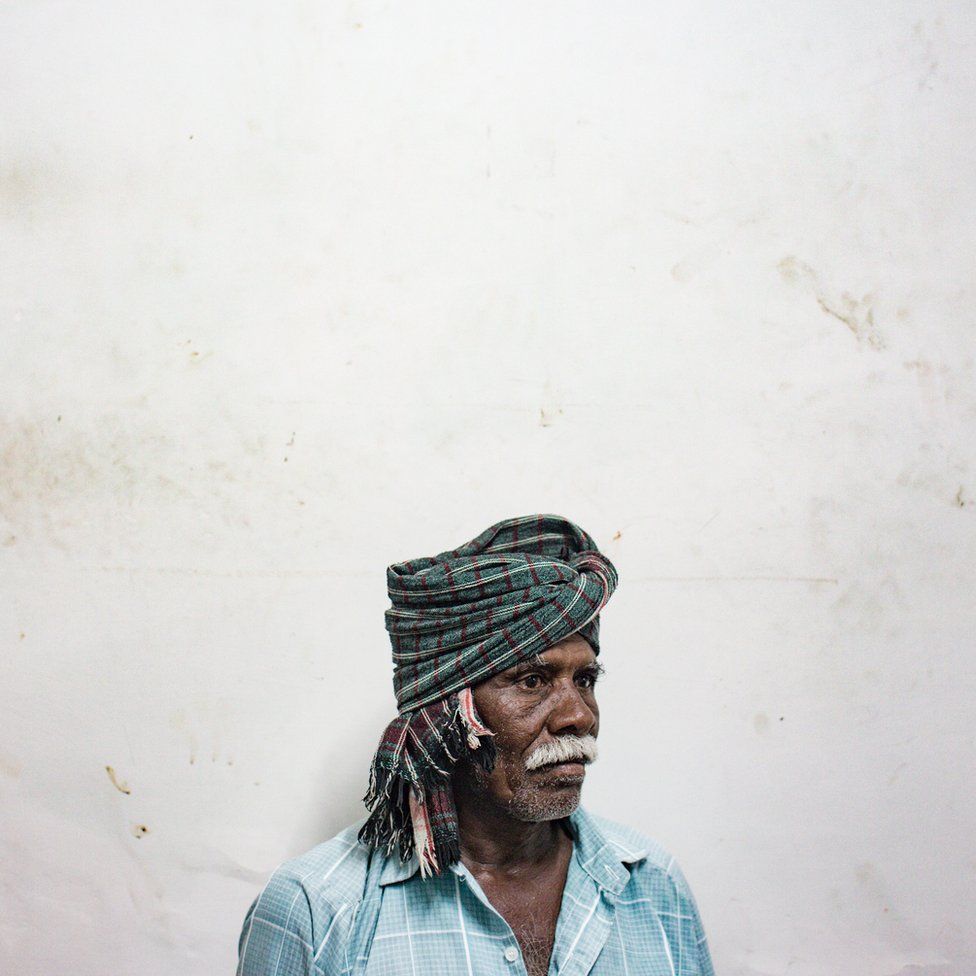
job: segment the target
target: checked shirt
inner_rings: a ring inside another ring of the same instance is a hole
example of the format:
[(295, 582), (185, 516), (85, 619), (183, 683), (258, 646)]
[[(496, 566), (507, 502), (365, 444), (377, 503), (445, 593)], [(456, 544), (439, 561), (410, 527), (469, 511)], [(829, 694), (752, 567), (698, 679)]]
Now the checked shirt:
[[(421, 879), (416, 859), (406, 862), (371, 851), (357, 841), (358, 823), (305, 854), (280, 866), (247, 912), (239, 942), (238, 976), (527, 976), (519, 945), (508, 923), (494, 910), (471, 873), (460, 862), (439, 876)], [(548, 974), (558, 976), (715, 976), (695, 900), (677, 864), (656, 843), (625, 827), (579, 809), (570, 817), (576, 832)]]

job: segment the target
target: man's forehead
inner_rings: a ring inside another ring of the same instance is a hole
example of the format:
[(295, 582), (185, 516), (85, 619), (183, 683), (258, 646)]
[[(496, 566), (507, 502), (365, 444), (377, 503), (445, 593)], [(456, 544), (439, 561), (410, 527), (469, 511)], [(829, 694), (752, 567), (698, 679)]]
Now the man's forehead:
[(534, 663), (540, 663), (555, 667), (571, 667), (576, 668), (583, 667), (596, 662), (596, 656), (589, 642), (578, 634), (574, 634), (538, 654), (531, 660), (518, 663), (503, 673), (509, 674), (529, 666)]

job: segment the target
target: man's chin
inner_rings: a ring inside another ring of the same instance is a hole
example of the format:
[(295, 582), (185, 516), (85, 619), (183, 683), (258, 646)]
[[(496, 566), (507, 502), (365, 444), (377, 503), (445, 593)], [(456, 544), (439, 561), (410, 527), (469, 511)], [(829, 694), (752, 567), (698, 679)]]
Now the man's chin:
[(523, 795), (514, 797), (509, 809), (510, 814), (516, 819), (526, 822), (541, 822), (561, 819), (569, 816), (578, 808), (581, 796), (581, 777), (574, 776), (567, 778), (565, 782), (560, 782), (559, 778), (552, 778), (542, 785)]

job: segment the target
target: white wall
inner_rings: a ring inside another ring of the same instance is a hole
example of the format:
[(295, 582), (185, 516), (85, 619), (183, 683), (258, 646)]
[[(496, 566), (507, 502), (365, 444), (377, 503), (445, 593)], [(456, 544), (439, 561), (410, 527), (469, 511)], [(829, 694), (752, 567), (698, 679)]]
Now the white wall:
[(604, 616), (603, 756), (586, 791), (589, 807), (638, 825), (675, 851), (695, 889), (723, 976), (939, 976), (976, 972), (973, 601), (976, 388), (973, 383), (974, 8), (964, 3), (308, 3), (57, 3), (22, 0), (0, 10), (0, 185), (2, 302), (0, 848), (0, 970), (25, 976), (233, 972), (242, 915), (272, 868), (358, 817), (373, 742), (394, 709), (383, 615), (387, 563), (455, 546), (506, 515), (554, 510), (583, 524), (618, 564), (622, 584)]

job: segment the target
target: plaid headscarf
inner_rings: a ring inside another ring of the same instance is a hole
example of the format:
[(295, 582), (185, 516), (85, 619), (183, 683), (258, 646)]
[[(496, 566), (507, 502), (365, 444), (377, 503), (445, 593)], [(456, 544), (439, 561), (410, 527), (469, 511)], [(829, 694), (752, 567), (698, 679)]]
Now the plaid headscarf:
[(395, 665), (394, 684), (400, 715), (385, 729), (372, 764), (369, 790), (364, 800), (372, 813), (360, 832), (360, 841), (392, 852), (395, 847), (406, 861), (416, 849), (422, 874), (437, 873), (460, 857), (457, 818), (450, 783), (450, 771), (466, 747), (471, 757), (490, 772), (496, 756), (490, 733), (476, 714), (470, 688), (538, 654), (577, 632), (599, 653), (599, 613), (617, 586), (617, 571), (585, 531), (558, 515), (534, 515), (500, 521), (455, 550), (391, 565), (386, 572), (392, 607), (385, 612)]

